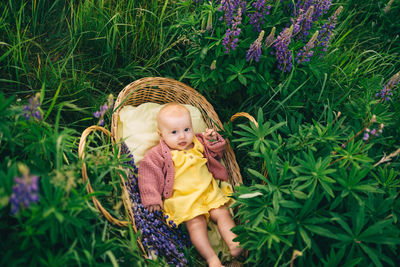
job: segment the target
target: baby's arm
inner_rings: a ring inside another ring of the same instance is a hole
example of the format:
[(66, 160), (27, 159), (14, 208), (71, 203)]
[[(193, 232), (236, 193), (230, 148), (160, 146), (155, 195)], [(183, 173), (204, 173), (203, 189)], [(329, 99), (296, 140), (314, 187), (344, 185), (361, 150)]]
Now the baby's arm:
[(138, 182), (141, 199), (143, 206), (152, 210), (157, 210), (161, 209), (162, 205), (162, 195), (164, 176), (162, 169), (164, 163), (160, 157), (156, 154), (149, 151), (151, 153), (147, 153), (140, 163), (138, 174)]
[(211, 156), (217, 159), (221, 158), (226, 145), (226, 142), (221, 135), (216, 132), (215, 130), (207, 128), (205, 132), (203, 134), (204, 139), (208, 141), (207, 142), (203, 141), (205, 146), (207, 147), (209, 151)]

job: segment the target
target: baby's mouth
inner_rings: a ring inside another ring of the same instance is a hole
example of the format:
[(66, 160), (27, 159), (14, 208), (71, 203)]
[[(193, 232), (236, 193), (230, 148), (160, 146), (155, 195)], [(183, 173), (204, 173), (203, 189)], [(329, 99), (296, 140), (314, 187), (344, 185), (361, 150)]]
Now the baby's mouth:
[(186, 142), (181, 142), (177, 144), (180, 146), (185, 146), (186, 144)]

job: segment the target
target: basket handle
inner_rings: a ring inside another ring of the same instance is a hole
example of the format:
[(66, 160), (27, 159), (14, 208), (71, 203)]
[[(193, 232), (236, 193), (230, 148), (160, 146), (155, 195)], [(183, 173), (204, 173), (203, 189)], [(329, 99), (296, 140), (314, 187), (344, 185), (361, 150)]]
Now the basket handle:
[[(258, 123), (255, 119), (254, 117), (249, 114), (245, 112), (239, 112), (235, 114), (230, 118), (231, 122), (233, 122), (236, 118), (241, 117), (245, 117), (247, 118), (256, 125), (257, 128), (259, 128), (259, 124)], [(264, 171), (263, 172), (264, 177), (268, 178), (268, 171), (264, 162), (262, 167)]]
[(259, 127), (258, 123), (255, 119), (254, 117), (249, 114), (245, 112), (239, 112), (237, 113), (232, 116), (231, 117), (231, 122), (233, 122), (236, 118), (241, 117), (245, 117), (247, 118), (256, 125), (257, 129)]
[[(102, 132), (111, 137), (112, 144), (114, 140), (110, 131), (100, 126), (95, 125), (89, 127), (83, 131), (80, 140), (78, 152), (80, 159), (84, 160), (85, 156), (85, 152), (84, 151), (86, 143), (87, 136), (92, 132), (98, 130)], [(94, 196), (92, 196), (92, 200), (96, 209), (100, 211), (105, 217), (108, 221), (116, 225), (125, 227), (129, 225), (127, 221), (121, 221), (115, 218), (103, 207), (98, 199)], [(87, 169), (86, 164), (83, 160), (82, 169), (82, 177), (84, 182), (87, 182), (87, 186), (86, 188), (88, 193), (90, 194), (94, 192), (87, 174)]]

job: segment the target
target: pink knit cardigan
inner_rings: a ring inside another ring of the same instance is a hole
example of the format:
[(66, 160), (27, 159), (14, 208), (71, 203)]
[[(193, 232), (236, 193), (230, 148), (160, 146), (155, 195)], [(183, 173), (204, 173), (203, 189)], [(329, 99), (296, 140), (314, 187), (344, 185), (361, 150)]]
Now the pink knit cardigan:
[[(146, 152), (145, 156), (140, 163), (138, 174), (138, 183), (142, 204), (146, 207), (157, 204), (162, 207), (162, 197), (167, 198), (172, 197), (172, 192), (175, 172), (170, 150), (164, 141), (160, 140), (160, 143)], [(226, 144), (225, 140), (218, 134), (216, 142), (210, 142), (206, 140), (202, 134), (195, 134), (199, 141), (203, 144), (204, 148), (203, 156), (207, 159), (207, 166), (213, 177), (224, 181), (228, 181), (228, 174), (226, 168), (217, 160), (221, 158)]]

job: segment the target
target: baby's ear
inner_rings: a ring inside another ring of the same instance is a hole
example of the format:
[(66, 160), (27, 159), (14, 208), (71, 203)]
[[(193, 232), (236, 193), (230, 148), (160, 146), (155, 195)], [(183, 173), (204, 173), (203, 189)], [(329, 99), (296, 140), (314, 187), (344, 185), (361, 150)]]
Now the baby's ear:
[(160, 138), (162, 138), (162, 134), (160, 130), (157, 130), (157, 134), (158, 134)]

